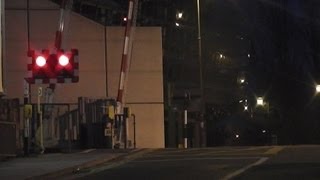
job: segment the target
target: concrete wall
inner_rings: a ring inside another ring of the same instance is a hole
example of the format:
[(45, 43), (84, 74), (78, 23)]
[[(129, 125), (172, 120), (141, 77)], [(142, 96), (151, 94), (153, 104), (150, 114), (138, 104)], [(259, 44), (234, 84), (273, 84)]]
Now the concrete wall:
[[(80, 79), (79, 83), (73, 84), (58, 84), (55, 92), (54, 102), (61, 102), (72, 103), (77, 102), (77, 98), (81, 96), (102, 98), (107, 97), (116, 97), (117, 93), (124, 34), (124, 27), (107, 27), (106, 32), (107, 42), (105, 47), (105, 30), (103, 26), (77, 14), (71, 13), (68, 35), (66, 39), (65, 49), (75, 48), (79, 49), (80, 69), (79, 75)], [(128, 78), (126, 100), (128, 106), (132, 107), (132, 112), (135, 113), (137, 120), (137, 147), (164, 147), (164, 120), (163, 97), (162, 60), (162, 48), (161, 29), (157, 27), (142, 27), (136, 29), (133, 51), (131, 69)], [(23, 79), (26, 75), (27, 53), (27, 20), (26, 1), (16, 0), (6, 0), (6, 7), (6, 90), (8, 98), (19, 97), (22, 101), (23, 95)], [(30, 0), (30, 41), (31, 49), (41, 50), (47, 48), (52, 50), (59, 17), (59, 6), (44, 0)], [(38, 86), (32, 84), (32, 102), (36, 102), (36, 90)]]

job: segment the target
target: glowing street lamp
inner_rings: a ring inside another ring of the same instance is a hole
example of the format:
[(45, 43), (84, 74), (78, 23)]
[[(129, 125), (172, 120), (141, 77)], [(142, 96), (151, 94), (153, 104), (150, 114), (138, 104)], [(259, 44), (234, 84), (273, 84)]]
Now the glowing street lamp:
[(263, 132), (265, 135), (266, 131), (267, 130), (262, 130), (262, 134)]
[(175, 24), (177, 28), (178, 26), (179, 28), (180, 24), (176, 22)]
[(226, 56), (220, 53), (219, 56), (220, 59), (225, 59), (226, 57)]
[(177, 12), (176, 18), (178, 19), (182, 19), (183, 17), (183, 12)]
[(320, 93), (320, 85), (316, 85), (316, 93)]
[(241, 78), (240, 81), (241, 84), (245, 83), (245, 79), (243, 78)]
[(257, 100), (257, 105), (259, 106), (263, 106), (264, 105), (264, 101), (262, 97), (258, 97)]

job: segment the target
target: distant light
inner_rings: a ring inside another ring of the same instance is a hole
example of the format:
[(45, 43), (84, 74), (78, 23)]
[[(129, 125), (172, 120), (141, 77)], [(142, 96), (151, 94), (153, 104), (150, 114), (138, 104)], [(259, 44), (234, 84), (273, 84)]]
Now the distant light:
[(246, 55), (248, 56), (249, 59), (251, 56), (251, 54)]
[(180, 25), (180, 24), (176, 22), (175, 24), (178, 28)]
[(177, 15), (177, 19), (182, 19), (183, 17), (183, 13), (182, 12), (178, 12)]
[(127, 21), (127, 17), (124, 17), (123, 20), (124, 21), (126, 22)]
[(317, 85), (316, 88), (316, 92), (319, 93), (320, 93), (320, 85)]
[(264, 103), (264, 101), (262, 97), (258, 97), (257, 100), (257, 105), (262, 106)]
[(234, 136), (237, 138), (241, 137), (237, 134)]
[(221, 59), (225, 59), (227, 57), (221, 53), (219, 55), (220, 60)]
[(240, 79), (240, 83), (243, 84), (245, 81), (245, 79)]
[(244, 107), (244, 111), (248, 111), (248, 106), (246, 104)]
[(239, 103), (242, 103), (243, 101), (244, 100), (239, 100)]
[(266, 133), (266, 130), (262, 130), (262, 133)]

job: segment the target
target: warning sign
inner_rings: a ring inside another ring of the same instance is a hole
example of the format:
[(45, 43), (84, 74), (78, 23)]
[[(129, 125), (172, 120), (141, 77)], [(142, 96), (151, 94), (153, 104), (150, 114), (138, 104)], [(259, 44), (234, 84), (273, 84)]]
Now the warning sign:
[(28, 104), (26, 105), (24, 105), (24, 118), (29, 119), (33, 118), (32, 117), (32, 105)]
[(107, 136), (112, 136), (112, 132), (111, 128), (105, 128), (105, 130), (104, 135)]

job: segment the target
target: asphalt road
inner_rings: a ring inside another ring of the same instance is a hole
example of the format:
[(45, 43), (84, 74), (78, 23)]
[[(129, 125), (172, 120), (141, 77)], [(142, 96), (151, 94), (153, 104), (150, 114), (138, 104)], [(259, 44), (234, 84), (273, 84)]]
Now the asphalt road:
[(276, 146), (274, 147), (227, 147), (199, 149), (169, 149), (157, 150), (134, 160), (114, 162), (105, 164), (99, 167), (75, 174), (65, 179), (101, 179), (124, 180), (132, 179), (143, 180), (173, 180), (206, 179), (210, 180), (217, 179), (273, 179), (320, 179), (320, 146)]

